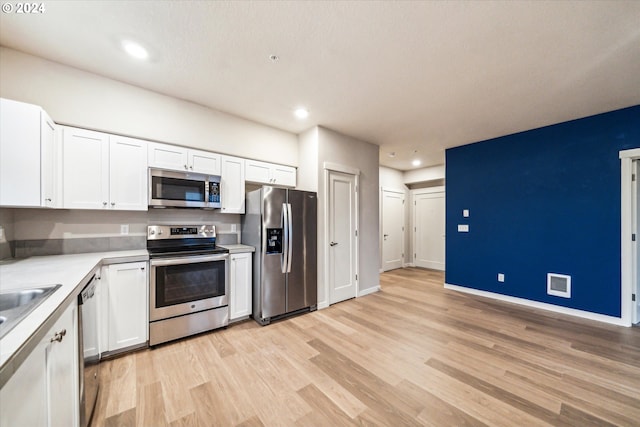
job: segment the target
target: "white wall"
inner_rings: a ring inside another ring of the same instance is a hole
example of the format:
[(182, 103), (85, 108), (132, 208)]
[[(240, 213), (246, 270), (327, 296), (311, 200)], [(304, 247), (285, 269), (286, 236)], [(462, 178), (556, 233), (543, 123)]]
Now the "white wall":
[(299, 153), (297, 177), (297, 189), (307, 191), (318, 192), (318, 128), (314, 127), (298, 135), (298, 153)]
[[(359, 258), (359, 293), (379, 287), (379, 153), (379, 147), (375, 145), (343, 135), (337, 132), (318, 126), (318, 210), (323, 213), (326, 194), (324, 162), (329, 162), (360, 170), (359, 185), (359, 240), (358, 244)], [(325, 233), (324, 217), (318, 224), (319, 252), (318, 250), (319, 283), (324, 284), (318, 288), (318, 304), (326, 303), (328, 299), (328, 290), (324, 276), (324, 266), (326, 262), (324, 255), (324, 249), (329, 243), (324, 241)]]
[(445, 180), (445, 165), (438, 165), (414, 170), (404, 171), (404, 184), (411, 184), (437, 180)]
[(379, 179), (380, 187), (395, 189), (400, 190), (406, 190), (404, 179), (404, 172), (394, 169), (382, 166), (379, 166)]
[(7, 98), (39, 105), (46, 110), (55, 122), (118, 134), (187, 146), (233, 155), (295, 166), (298, 166), (298, 152), (296, 135), (179, 99), (174, 98), (10, 49), (0, 46), (0, 96)]

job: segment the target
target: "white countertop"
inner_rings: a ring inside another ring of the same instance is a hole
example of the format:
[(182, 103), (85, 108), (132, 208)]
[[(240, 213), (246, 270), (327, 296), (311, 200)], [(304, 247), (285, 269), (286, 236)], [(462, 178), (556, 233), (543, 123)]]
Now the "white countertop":
[[(63, 285), (47, 298), (23, 320), (19, 323), (0, 340), (0, 370), (10, 369), (14, 371), (18, 366), (4, 366), (18, 355), (19, 351), (47, 320), (52, 315), (59, 309), (64, 309), (68, 304), (68, 299), (76, 297), (96, 267), (107, 264), (141, 261), (148, 260), (148, 252), (144, 250), (125, 251), (33, 257), (17, 260), (9, 260), (0, 262), (0, 291), (59, 284)], [(3, 372), (3, 377), (9, 373)]]
[(237, 253), (255, 252), (255, 248), (252, 246), (240, 244), (226, 244), (222, 245), (223, 244), (216, 246), (221, 247), (227, 249), (228, 249), (230, 254)]

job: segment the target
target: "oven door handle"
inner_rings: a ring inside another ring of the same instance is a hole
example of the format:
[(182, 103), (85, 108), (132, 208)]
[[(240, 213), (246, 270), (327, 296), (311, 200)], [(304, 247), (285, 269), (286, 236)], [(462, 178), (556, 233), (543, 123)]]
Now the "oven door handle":
[(225, 254), (205, 255), (193, 256), (179, 257), (175, 258), (157, 259), (150, 259), (150, 266), (167, 266), (185, 264), (190, 264), (203, 262), (220, 261), (226, 261), (230, 254), (226, 253)]

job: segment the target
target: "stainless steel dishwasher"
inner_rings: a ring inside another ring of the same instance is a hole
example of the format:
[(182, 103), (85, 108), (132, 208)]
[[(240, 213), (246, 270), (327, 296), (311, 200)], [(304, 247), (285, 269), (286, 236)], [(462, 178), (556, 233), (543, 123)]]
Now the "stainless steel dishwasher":
[(87, 427), (90, 423), (98, 396), (100, 376), (99, 368), (100, 356), (98, 344), (98, 307), (97, 288), (99, 276), (95, 273), (78, 296), (78, 314), (80, 366), (80, 406), (80, 427)]

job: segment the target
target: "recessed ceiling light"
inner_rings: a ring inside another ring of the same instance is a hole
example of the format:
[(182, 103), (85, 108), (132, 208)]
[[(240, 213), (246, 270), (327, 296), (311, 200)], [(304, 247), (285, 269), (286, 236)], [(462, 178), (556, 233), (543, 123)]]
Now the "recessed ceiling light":
[(420, 160), (416, 159), (412, 161), (412, 165), (415, 166), (420, 166), (421, 162)]
[(279, 61), (279, 57), (277, 55), (273, 54), (272, 53), (269, 57), (269, 58), (273, 63), (274, 61), (274, 63)]
[(309, 112), (307, 109), (303, 108), (298, 108), (294, 111), (294, 115), (299, 119), (305, 119), (309, 116)]
[(149, 56), (148, 51), (142, 46), (138, 43), (128, 40), (123, 40), (122, 45), (123, 49), (131, 56), (137, 59), (146, 60)]
[(388, 156), (392, 158), (394, 158), (396, 154), (395, 152), (391, 152), (387, 154), (389, 155)]

